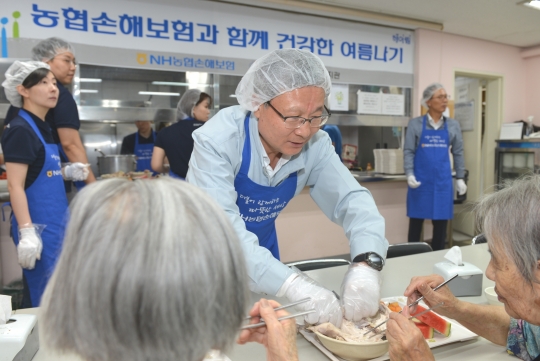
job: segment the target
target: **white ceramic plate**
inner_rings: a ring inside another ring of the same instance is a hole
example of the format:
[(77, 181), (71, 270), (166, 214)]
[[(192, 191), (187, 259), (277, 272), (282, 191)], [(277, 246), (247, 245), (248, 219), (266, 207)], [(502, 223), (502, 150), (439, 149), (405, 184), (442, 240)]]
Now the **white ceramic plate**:
[[(429, 340), (428, 343), (429, 347), (433, 348), (452, 343), (467, 341), (478, 337), (477, 335), (458, 323), (445, 317), (441, 316), (452, 324), (451, 329), (451, 333), (448, 338), (437, 332), (434, 332), (434, 338)], [(342, 359), (330, 353), (318, 340), (314, 333), (307, 332), (301, 329), (300, 332), (306, 339), (324, 353), (330, 360), (341, 361)], [(406, 305), (407, 300), (405, 297), (397, 296), (395, 297), (382, 298), (382, 301), (387, 302), (397, 302), (402, 306)], [(382, 361), (389, 360), (388, 354), (384, 355), (369, 361)], [(421, 302), (420, 304), (424, 307), (428, 307)]]

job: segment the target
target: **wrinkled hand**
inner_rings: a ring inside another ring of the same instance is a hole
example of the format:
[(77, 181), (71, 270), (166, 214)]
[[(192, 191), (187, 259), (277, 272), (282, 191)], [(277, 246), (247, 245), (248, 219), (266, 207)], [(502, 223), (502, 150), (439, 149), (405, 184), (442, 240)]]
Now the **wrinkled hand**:
[(30, 270), (34, 268), (36, 260), (39, 260), (41, 255), (42, 249), (42, 241), (40, 236), (37, 232), (34, 226), (27, 228), (19, 228), (19, 243), (17, 247), (18, 257), (19, 264), (24, 268)]
[(285, 292), (285, 296), (292, 302), (298, 301), (305, 298), (311, 298), (311, 300), (294, 307), (301, 311), (307, 311), (315, 308), (315, 312), (305, 316), (305, 321), (310, 324), (317, 324), (326, 322), (330, 322), (339, 328), (342, 322), (343, 314), (339, 301), (332, 292), (319, 285), (305, 274), (301, 273), (298, 277), (293, 280)]
[(63, 170), (65, 180), (82, 181), (86, 180), (89, 174), (89, 165), (78, 162), (75, 162), (64, 167)]
[(374, 315), (379, 310), (380, 290), (380, 272), (370, 267), (364, 263), (353, 263), (345, 275), (341, 288), (342, 302), (346, 320), (359, 321), (364, 318)]
[[(415, 301), (422, 296), (424, 296), (423, 302), (431, 308), (431, 307), (444, 301), (444, 305), (432, 311), (450, 318), (456, 318), (457, 308), (459, 301), (452, 293), (447, 285), (446, 285), (435, 291), (432, 290), (444, 281), (444, 278), (438, 275), (429, 275), (431, 276), (414, 277), (405, 291), (404, 296), (408, 297), (407, 304), (409, 304)], [(409, 311), (415, 314), (416, 310), (416, 307), (412, 307)]]
[(410, 188), (414, 189), (419, 187), (421, 184), (421, 182), (418, 182), (415, 177), (414, 175), (411, 175), (407, 177), (407, 182)]
[(464, 181), (463, 179), (457, 179), (456, 184), (457, 191), (459, 195), (462, 195), (466, 193), (467, 191), (467, 186)]
[(250, 342), (256, 342), (262, 344), (267, 350), (267, 361), (298, 361), (296, 342), (296, 324), (294, 318), (281, 321), (276, 319), (290, 314), (284, 310), (274, 311), (273, 308), (281, 306), (277, 301), (262, 299), (255, 304), (249, 313), (252, 317), (250, 323), (252, 324), (260, 322), (260, 318), (263, 318), (267, 326), (242, 331), (237, 341), (238, 344), (244, 344)]
[(433, 355), (430, 350), (428, 345), (419, 329), (414, 324), (411, 320), (407, 320), (410, 315), (406, 306), (401, 314), (391, 311), (388, 323), (387, 321), (386, 335), (389, 342), (389, 356), (392, 361), (430, 361), (435, 360)]

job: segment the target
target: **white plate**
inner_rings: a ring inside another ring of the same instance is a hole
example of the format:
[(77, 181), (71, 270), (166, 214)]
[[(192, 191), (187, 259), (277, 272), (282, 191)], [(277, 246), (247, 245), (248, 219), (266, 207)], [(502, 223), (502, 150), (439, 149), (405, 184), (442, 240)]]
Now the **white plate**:
[[(450, 336), (446, 337), (437, 332), (434, 332), (434, 338), (427, 341), (430, 348), (433, 348), (452, 343), (467, 341), (479, 336), (470, 331), (463, 326), (456, 322), (443, 316), (439, 316), (452, 324)], [(307, 332), (301, 329), (300, 332), (307, 340), (323, 352), (330, 360), (341, 361), (342, 359), (332, 354), (319, 342), (314, 333)], [(398, 302), (403, 307), (407, 301), (406, 297), (396, 296), (394, 297), (383, 298), (382, 301), (390, 303), (391, 302)], [(380, 361), (389, 360), (388, 354), (382, 356), (369, 361)], [(420, 302), (423, 307), (427, 307), (424, 303)]]

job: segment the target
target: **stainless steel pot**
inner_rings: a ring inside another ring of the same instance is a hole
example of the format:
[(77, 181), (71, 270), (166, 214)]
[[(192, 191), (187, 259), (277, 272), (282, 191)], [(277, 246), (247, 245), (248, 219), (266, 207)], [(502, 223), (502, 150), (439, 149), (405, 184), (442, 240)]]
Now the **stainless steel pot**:
[(134, 155), (105, 155), (102, 151), (95, 149), (103, 155), (98, 157), (97, 156), (98, 166), (98, 171), (100, 176), (106, 174), (110, 174), (115, 173), (120, 171), (127, 172), (135, 171), (137, 164), (137, 157)]

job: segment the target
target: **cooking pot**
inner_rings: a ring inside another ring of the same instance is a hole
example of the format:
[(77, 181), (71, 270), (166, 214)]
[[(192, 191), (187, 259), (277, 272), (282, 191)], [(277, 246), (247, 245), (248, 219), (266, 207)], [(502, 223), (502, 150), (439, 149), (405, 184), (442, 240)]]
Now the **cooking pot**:
[(100, 176), (106, 174), (110, 174), (122, 171), (126, 173), (129, 172), (136, 171), (137, 161), (137, 157), (134, 155), (106, 155), (102, 152), (100, 150), (96, 149), (98, 151), (103, 155), (98, 157), (97, 156), (98, 166), (98, 171)]

